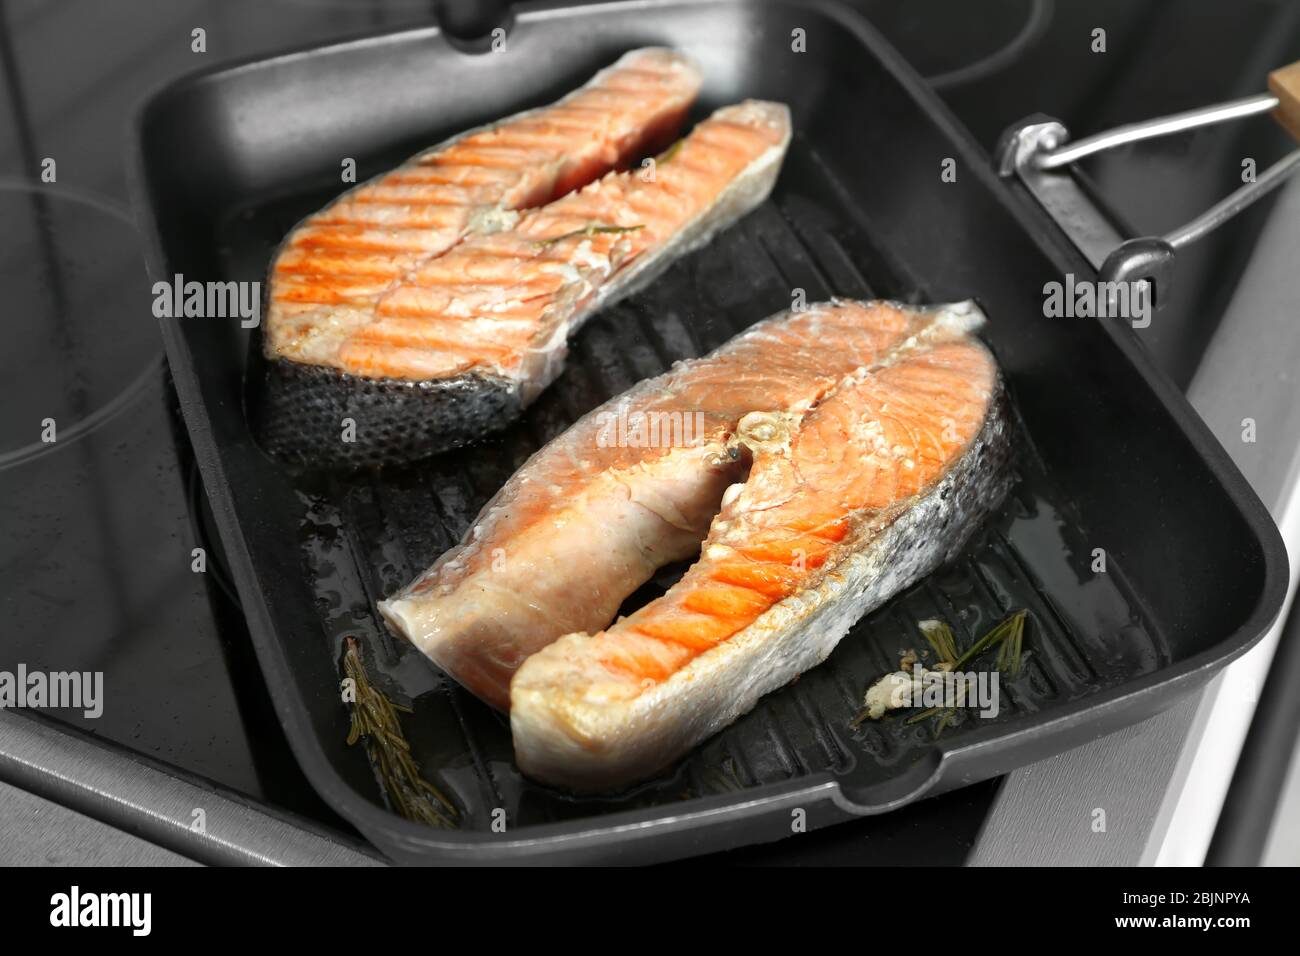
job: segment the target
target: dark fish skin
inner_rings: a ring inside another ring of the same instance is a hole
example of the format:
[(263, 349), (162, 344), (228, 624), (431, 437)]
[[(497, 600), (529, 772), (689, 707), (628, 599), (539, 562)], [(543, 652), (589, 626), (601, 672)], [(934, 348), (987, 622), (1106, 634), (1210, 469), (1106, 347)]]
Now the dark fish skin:
[[(468, 444), (508, 425), (521, 411), (522, 404), (519, 388), (499, 379), (472, 373), (422, 382), (355, 376), (337, 369), (265, 357), (258, 333), (251, 344), (245, 395), (247, 417), (257, 445), (279, 462), (293, 467), (346, 470), (409, 462)], [(354, 423), (351, 442), (343, 439), (347, 419)]]

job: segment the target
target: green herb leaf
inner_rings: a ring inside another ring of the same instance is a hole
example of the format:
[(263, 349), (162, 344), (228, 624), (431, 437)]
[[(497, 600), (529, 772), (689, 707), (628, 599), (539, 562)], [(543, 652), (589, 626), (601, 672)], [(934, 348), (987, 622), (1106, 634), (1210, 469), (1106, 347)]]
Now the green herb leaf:
[(1018, 633), (1023, 634), (1024, 621), (1028, 611), (1022, 609), (1012, 614), (995, 626), (962, 654), (955, 663), (953, 669), (959, 669), (968, 662), (980, 656), (990, 649)]
[(1012, 676), (1018, 676), (1022, 664), (1023, 638), (1027, 611), (1021, 610), (1010, 616), (1005, 622), (1006, 630), (1000, 642), (997, 664), (999, 670)]
[(912, 725), (941, 714), (946, 708), (937, 706), (929, 708), (911, 716), (904, 722), (908, 725)]
[(350, 746), (365, 738), (368, 752), (377, 770), (381, 785), (392, 806), (405, 818), (437, 827), (453, 828), (459, 825), (459, 812), (452, 802), (422, 776), (403, 734), (397, 711), (412, 713), (410, 708), (392, 703), (387, 696), (370, 682), (360, 655), (359, 642), (348, 636), (343, 662), (344, 673), (355, 682), (356, 700), (351, 706), (351, 722), (347, 742)]
[[(939, 620), (920, 621), (918, 627), (933, 650), (939, 662), (950, 672), (959, 670), (966, 664), (997, 648), (997, 655), (994, 664), (995, 668), (1014, 677), (1019, 676), (1023, 666), (1024, 635), (1028, 614), (1027, 609), (1020, 609), (1010, 614), (973, 643), (966, 651), (958, 654), (954, 632), (946, 622)], [(935, 732), (936, 739), (957, 716), (957, 708), (932, 707), (912, 715), (905, 720), (906, 725), (912, 725), (937, 716), (941, 718)], [(849, 723), (850, 729), (857, 730), (869, 716), (869, 708), (863, 708)]]
[(955, 663), (958, 653), (954, 634), (952, 628), (945, 622), (935, 619), (919, 622), (918, 627), (923, 635), (934, 651), (939, 662), (951, 664)]

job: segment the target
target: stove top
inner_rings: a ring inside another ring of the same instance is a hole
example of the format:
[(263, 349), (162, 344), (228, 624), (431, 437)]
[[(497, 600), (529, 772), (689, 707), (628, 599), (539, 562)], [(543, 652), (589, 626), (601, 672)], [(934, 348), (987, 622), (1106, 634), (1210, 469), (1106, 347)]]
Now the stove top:
[[(0, 0), (0, 223), (0, 279), (15, 340), (0, 358), (5, 396), (0, 417), (0, 593), (10, 632), (0, 651), (0, 670), (103, 672), (104, 707), (95, 719), (78, 710), (49, 711), (54, 720), (140, 753), (185, 774), (356, 840), (304, 781), (281, 733), (206, 515), (206, 502), (172, 392), (126, 192), (123, 148), (133, 109), (148, 91), (180, 75), (218, 62), (383, 29), (429, 24), (433, 4), (419, 0), (137, 0), (128, 6), (85, 0)], [(859, 6), (928, 77), (985, 147), (1012, 121), (1038, 109), (1063, 117), (1077, 133), (1253, 92), (1300, 34), (1297, 8), (1263, 1), (1235, 5), (1230, 19), (1210, 0), (1179, 3), (1176, 12), (1157, 2), (1006, 0), (974, 6), (957, 0), (856, 0)], [(1279, 133), (1265, 125), (1184, 137), (1101, 160), (1089, 169), (1106, 197), (1142, 232), (1161, 230), (1188, 219), (1234, 187), (1242, 154), (1257, 157), (1261, 170), (1285, 148)], [(993, 780), (879, 817), (712, 859), (748, 865), (964, 861), (1000, 783)], [(1178, 290), (1150, 347), (1175, 380), (1186, 384), (1233, 291), (1268, 204), (1263, 202), (1181, 261)], [(1105, 57), (1088, 52), (1093, 27), (1104, 26), (1114, 41)], [(1142, 185), (1155, 181), (1177, 201), (1157, 208)], [(191, 50), (191, 30), (206, 30), (206, 53)], [(194, 571), (195, 548), (204, 549), (206, 570)]]

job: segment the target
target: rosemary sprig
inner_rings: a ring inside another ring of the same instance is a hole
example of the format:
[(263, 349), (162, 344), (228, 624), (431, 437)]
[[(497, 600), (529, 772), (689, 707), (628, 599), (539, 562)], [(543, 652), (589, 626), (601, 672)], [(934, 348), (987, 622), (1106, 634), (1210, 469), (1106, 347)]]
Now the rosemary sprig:
[[(997, 648), (995, 668), (1015, 678), (1022, 670), (1024, 633), (1028, 612), (1024, 608), (1009, 615), (972, 644), (967, 650), (959, 654), (953, 629), (945, 622), (937, 619), (920, 622), (918, 628), (934, 652), (938, 662), (934, 670), (958, 671), (966, 664)], [(957, 707), (929, 707), (905, 719), (905, 724), (912, 725), (936, 717), (940, 717), (935, 734), (936, 739), (957, 716)], [(857, 730), (870, 715), (870, 707), (866, 706), (849, 723), (850, 729)], [(916, 666), (915, 651), (908, 653), (900, 664), (901, 672), (908, 672)]]
[[(997, 644), (1017, 635), (1023, 637), (1024, 622), (1028, 611), (1023, 609), (1010, 615), (994, 627), (963, 653), (954, 664), (953, 669), (956, 670), (966, 663), (980, 656)], [(1017, 645), (1013, 662), (1018, 672), (1020, 664), (1020, 646)]]
[(936, 728), (934, 737), (937, 739), (951, 720), (955, 718), (957, 712), (955, 708), (949, 708), (942, 716)]
[(918, 627), (934, 651), (939, 662), (950, 665), (955, 665), (958, 655), (955, 637), (951, 627), (945, 622), (935, 619), (919, 622)]
[(368, 752), (377, 768), (381, 784), (392, 805), (405, 818), (432, 826), (453, 828), (459, 825), (459, 812), (453, 803), (422, 776), (403, 734), (398, 713), (412, 713), (410, 708), (391, 702), (386, 695), (370, 682), (360, 655), (359, 642), (348, 636), (343, 663), (345, 675), (355, 683), (355, 700), (351, 706), (351, 724), (346, 743), (353, 745), (365, 737)]
[(997, 662), (997, 668), (1013, 677), (1019, 676), (1022, 664), (1024, 630), (1027, 612), (1022, 610), (1008, 618), (1008, 632), (1001, 642)]
[(557, 236), (539, 240), (535, 243), (542, 248), (548, 248), (564, 240), (581, 237), (588, 237), (599, 234), (622, 234), (637, 231), (644, 228), (644, 223), (631, 226), (611, 226), (594, 224), (589, 226)]
[(929, 708), (911, 716), (905, 720), (906, 725), (910, 725), (921, 722), (925, 720), (938, 715), (949, 709), (937, 706)]
[(907, 719), (905, 723), (909, 725), (918, 723), (936, 716), (941, 717), (934, 732), (934, 739), (938, 739), (948, 724), (956, 717), (957, 709), (952, 707), (931, 707)]

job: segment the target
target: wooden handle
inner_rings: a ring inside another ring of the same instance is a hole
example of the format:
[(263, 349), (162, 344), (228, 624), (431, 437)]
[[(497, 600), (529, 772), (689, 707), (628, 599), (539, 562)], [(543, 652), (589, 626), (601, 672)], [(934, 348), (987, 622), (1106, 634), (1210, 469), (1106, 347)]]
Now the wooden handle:
[(1273, 113), (1274, 118), (1282, 125), (1293, 138), (1300, 142), (1300, 60), (1295, 63), (1278, 69), (1269, 74), (1268, 81), (1269, 90), (1280, 101)]

